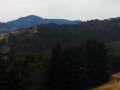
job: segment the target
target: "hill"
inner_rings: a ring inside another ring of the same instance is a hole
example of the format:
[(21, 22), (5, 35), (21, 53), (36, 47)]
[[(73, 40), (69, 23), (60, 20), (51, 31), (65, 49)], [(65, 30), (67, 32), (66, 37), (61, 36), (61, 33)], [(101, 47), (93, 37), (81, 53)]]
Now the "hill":
[(79, 20), (73, 21), (62, 19), (49, 19), (43, 18), (33, 15), (28, 15), (30, 16), (22, 17), (21, 17), (15, 20), (9, 21), (6, 23), (0, 23), (0, 33), (7, 33), (15, 30), (18, 29), (24, 28), (36, 25), (41, 24), (55, 23), (58, 24), (70, 24), (70, 25), (79, 23), (82, 21)]
[[(109, 49), (109, 53), (112, 54), (119, 55), (120, 51), (118, 48), (120, 48), (118, 44), (119, 44), (120, 38), (120, 18), (113, 18), (115, 19), (107, 20), (109, 19), (101, 21), (99, 20), (94, 20), (88, 21), (78, 24), (70, 25), (66, 24), (60, 25), (54, 23), (48, 24), (42, 24), (27, 28), (22, 28), (24, 29), (17, 30), (8, 34), (5, 35), (8, 36), (1, 41), (2, 43), (4, 42), (3, 46), (5, 45), (7, 50), (6, 50), (4, 46), (4, 50), (6, 51), (9, 49), (8, 53), (11, 54), (19, 55), (20, 56), (26, 53), (33, 52), (40, 52), (45, 54), (48, 56), (50, 56), (50, 51), (54, 45), (54, 44), (58, 43), (62, 43), (63, 45), (63, 47), (65, 47), (70, 44), (74, 46), (78, 45), (83, 41), (87, 40), (87, 38), (94, 38), (105, 43), (108, 47)], [(5, 42), (3, 41), (6, 40)]]
[[(5, 34), (0, 34), (0, 52), (4, 52), (1, 54), (1, 62), (0, 64), (2, 69), (0, 71), (5, 77), (2, 77), (1, 82), (6, 84), (2, 85), (5, 89), (7, 84), (8, 86), (6, 90), (11, 87), (12, 88), (16, 87), (21, 88), (29, 88), (24, 90), (30, 90), (31, 87), (37, 89), (45, 88), (49, 88), (43, 90), (53, 90), (53, 89), (57, 90), (55, 86), (60, 90), (66, 90), (66, 88), (72, 90), (77, 86), (77, 90), (81, 90), (79, 89), (85, 90), (91, 88), (94, 90), (98, 90), (102, 89), (103, 90), (112, 88), (119, 89), (119, 73), (112, 75), (107, 83), (102, 84), (108, 80), (108, 76), (113, 73), (119, 72), (120, 68), (120, 49), (119, 51), (120, 45), (119, 46), (120, 38), (120, 18), (114, 18), (112, 19), (108, 19), (100, 21), (101, 20), (93, 20), (84, 22), (77, 24), (71, 25), (65, 24), (59, 25), (54, 23), (46, 24), (42, 24), (36, 25), (32, 27), (19, 29), (9, 33)], [(9, 77), (6, 80), (6, 76)], [(17, 78), (18, 81), (16, 81), (16, 76)], [(34, 83), (34, 81), (37, 82), (38, 83)], [(107, 53), (107, 49), (109, 50)], [(12, 79), (12, 83), (10, 82)], [(14, 85), (13, 87), (10, 85)], [(100, 87), (96, 87), (100, 85)], [(19, 89), (14, 89), (17, 90)]]
[(55, 23), (58, 24), (76, 24), (82, 22), (79, 20), (73, 21), (62, 19), (51, 19), (43, 18), (33, 15), (28, 15), (30, 16), (22, 17), (21, 18), (11, 21), (7, 22), (7, 24), (19, 27), (20, 26), (27, 27), (36, 25), (41, 24)]

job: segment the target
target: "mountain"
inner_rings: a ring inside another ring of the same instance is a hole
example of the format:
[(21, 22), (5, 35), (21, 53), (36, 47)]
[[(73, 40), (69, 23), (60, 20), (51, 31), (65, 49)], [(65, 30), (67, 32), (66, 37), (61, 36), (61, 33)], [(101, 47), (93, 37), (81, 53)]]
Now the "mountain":
[(77, 24), (72, 25), (64, 24), (60, 25), (53, 23), (47, 24), (43, 24), (32, 26), (34, 27), (24, 28), (19, 30), (15, 30), (15, 31), (8, 34), (4, 34), (0, 35), (0, 51), (3, 52), (8, 52), (8, 55), (21, 56), (27, 53), (32, 52), (39, 52), (44, 54), (49, 57), (50, 56), (50, 52), (53, 47), (56, 43), (61, 43), (64, 48), (69, 45), (77, 46), (78, 45), (82, 42), (80, 41), (85, 41), (89, 38), (94, 38), (102, 42), (104, 42), (109, 50), (109, 54), (112, 54), (119, 55), (120, 51), (119, 49), (120, 47), (120, 18), (116, 18), (112, 19), (108, 19), (100, 21), (101, 20), (93, 20), (84, 22)]
[(13, 28), (6, 23), (0, 22), (0, 33), (4, 33), (9, 32), (9, 30), (15, 29)]
[(15, 20), (10, 21), (6, 23), (1, 24), (0, 22), (0, 33), (7, 33), (15, 30), (18, 29), (24, 28), (36, 25), (41, 24), (55, 23), (60, 25), (61, 24), (70, 24), (68, 25), (76, 24), (82, 22), (79, 20), (73, 21), (62, 19), (50, 19), (42, 18), (34, 15), (30, 15), (28, 16), (19, 18)]
[(19, 26), (17, 27), (22, 26), (26, 26), (24, 27), (33, 26), (39, 24), (46, 24), (50, 23), (63, 24), (76, 24), (82, 22), (79, 20), (73, 21), (62, 19), (46, 19), (33, 15), (28, 15), (30, 16), (22, 17), (21, 18), (11, 21), (7, 22), (7, 24), (15, 26)]

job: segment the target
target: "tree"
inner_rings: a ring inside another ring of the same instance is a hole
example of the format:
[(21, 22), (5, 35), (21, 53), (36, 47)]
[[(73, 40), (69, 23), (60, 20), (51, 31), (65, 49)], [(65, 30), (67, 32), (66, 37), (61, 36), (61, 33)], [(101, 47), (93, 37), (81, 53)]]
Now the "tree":
[(25, 90), (29, 90), (29, 86), (31, 88), (35, 88), (36, 90), (45, 89), (46, 78), (46, 74), (48, 67), (48, 61), (43, 55), (39, 53), (33, 54), (31, 54), (33, 53), (29, 54), (22, 58), (14, 59), (13, 59), (11, 63), (12, 63), (9, 69), (10, 69), (8, 74), (9, 76), (9, 81), (12, 81), (13, 82), (15, 87), (19, 89)]
[(96, 86), (101, 84), (106, 81), (108, 76), (108, 72), (106, 71), (108, 71), (107, 67), (108, 61), (108, 57), (107, 50), (106, 46), (102, 43), (98, 41), (93, 39), (92, 41), (92, 39), (88, 39), (88, 40), (85, 45), (85, 49), (86, 47), (85, 52), (86, 52), (85, 54), (86, 58), (85, 63), (85, 68), (87, 69), (87, 73), (91, 76), (93, 84), (92, 86)]
[(61, 50), (61, 46), (62, 45), (58, 44), (53, 48), (52, 53), (52, 57), (50, 61), (50, 67), (48, 77), (48, 89), (53, 90), (67, 90), (65, 89), (74, 90), (81, 90), (79, 89), (85, 90), (89, 88), (94, 87), (101, 84), (105, 81), (106, 81), (107, 77), (108, 77), (107, 66), (108, 61), (107, 50), (104, 44), (100, 42), (93, 39), (88, 39), (87, 41), (82, 43), (80, 46), (74, 47), (70, 46), (63, 50)]
[(61, 44), (57, 43), (59, 44), (56, 44), (54, 48), (52, 50), (52, 56), (50, 60), (50, 64), (48, 72), (48, 83), (47, 81), (48, 89), (51, 90), (56, 89), (57, 90), (57, 89), (61, 87), (59, 87), (60, 83), (60, 79), (61, 75), (60, 71), (61, 67), (60, 69), (61, 65), (60, 57), (61, 51)]
[(110, 73), (112, 74), (118, 72), (120, 72), (120, 56), (110, 55), (109, 54), (109, 59), (108, 68)]

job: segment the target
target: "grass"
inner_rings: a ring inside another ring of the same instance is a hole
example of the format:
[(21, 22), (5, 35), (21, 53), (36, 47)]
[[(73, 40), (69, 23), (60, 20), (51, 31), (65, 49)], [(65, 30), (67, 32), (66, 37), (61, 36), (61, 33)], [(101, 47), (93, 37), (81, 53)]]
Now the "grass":
[(102, 85), (98, 87), (91, 89), (89, 90), (120, 90), (120, 72), (114, 74), (113, 73), (110, 77), (109, 81)]

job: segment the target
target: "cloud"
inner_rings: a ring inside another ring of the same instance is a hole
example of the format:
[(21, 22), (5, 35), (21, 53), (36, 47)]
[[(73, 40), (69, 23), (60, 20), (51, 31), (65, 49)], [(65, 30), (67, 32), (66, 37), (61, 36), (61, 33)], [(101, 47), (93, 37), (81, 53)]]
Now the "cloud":
[(96, 19), (102, 19), (112, 17), (116, 17), (120, 16), (119, 7), (120, 9), (120, 0), (0, 0), (0, 21), (6, 21), (18, 18), (19, 17), (33, 14), (46, 18), (62, 18), (74, 20), (75, 19), (85, 20)]

